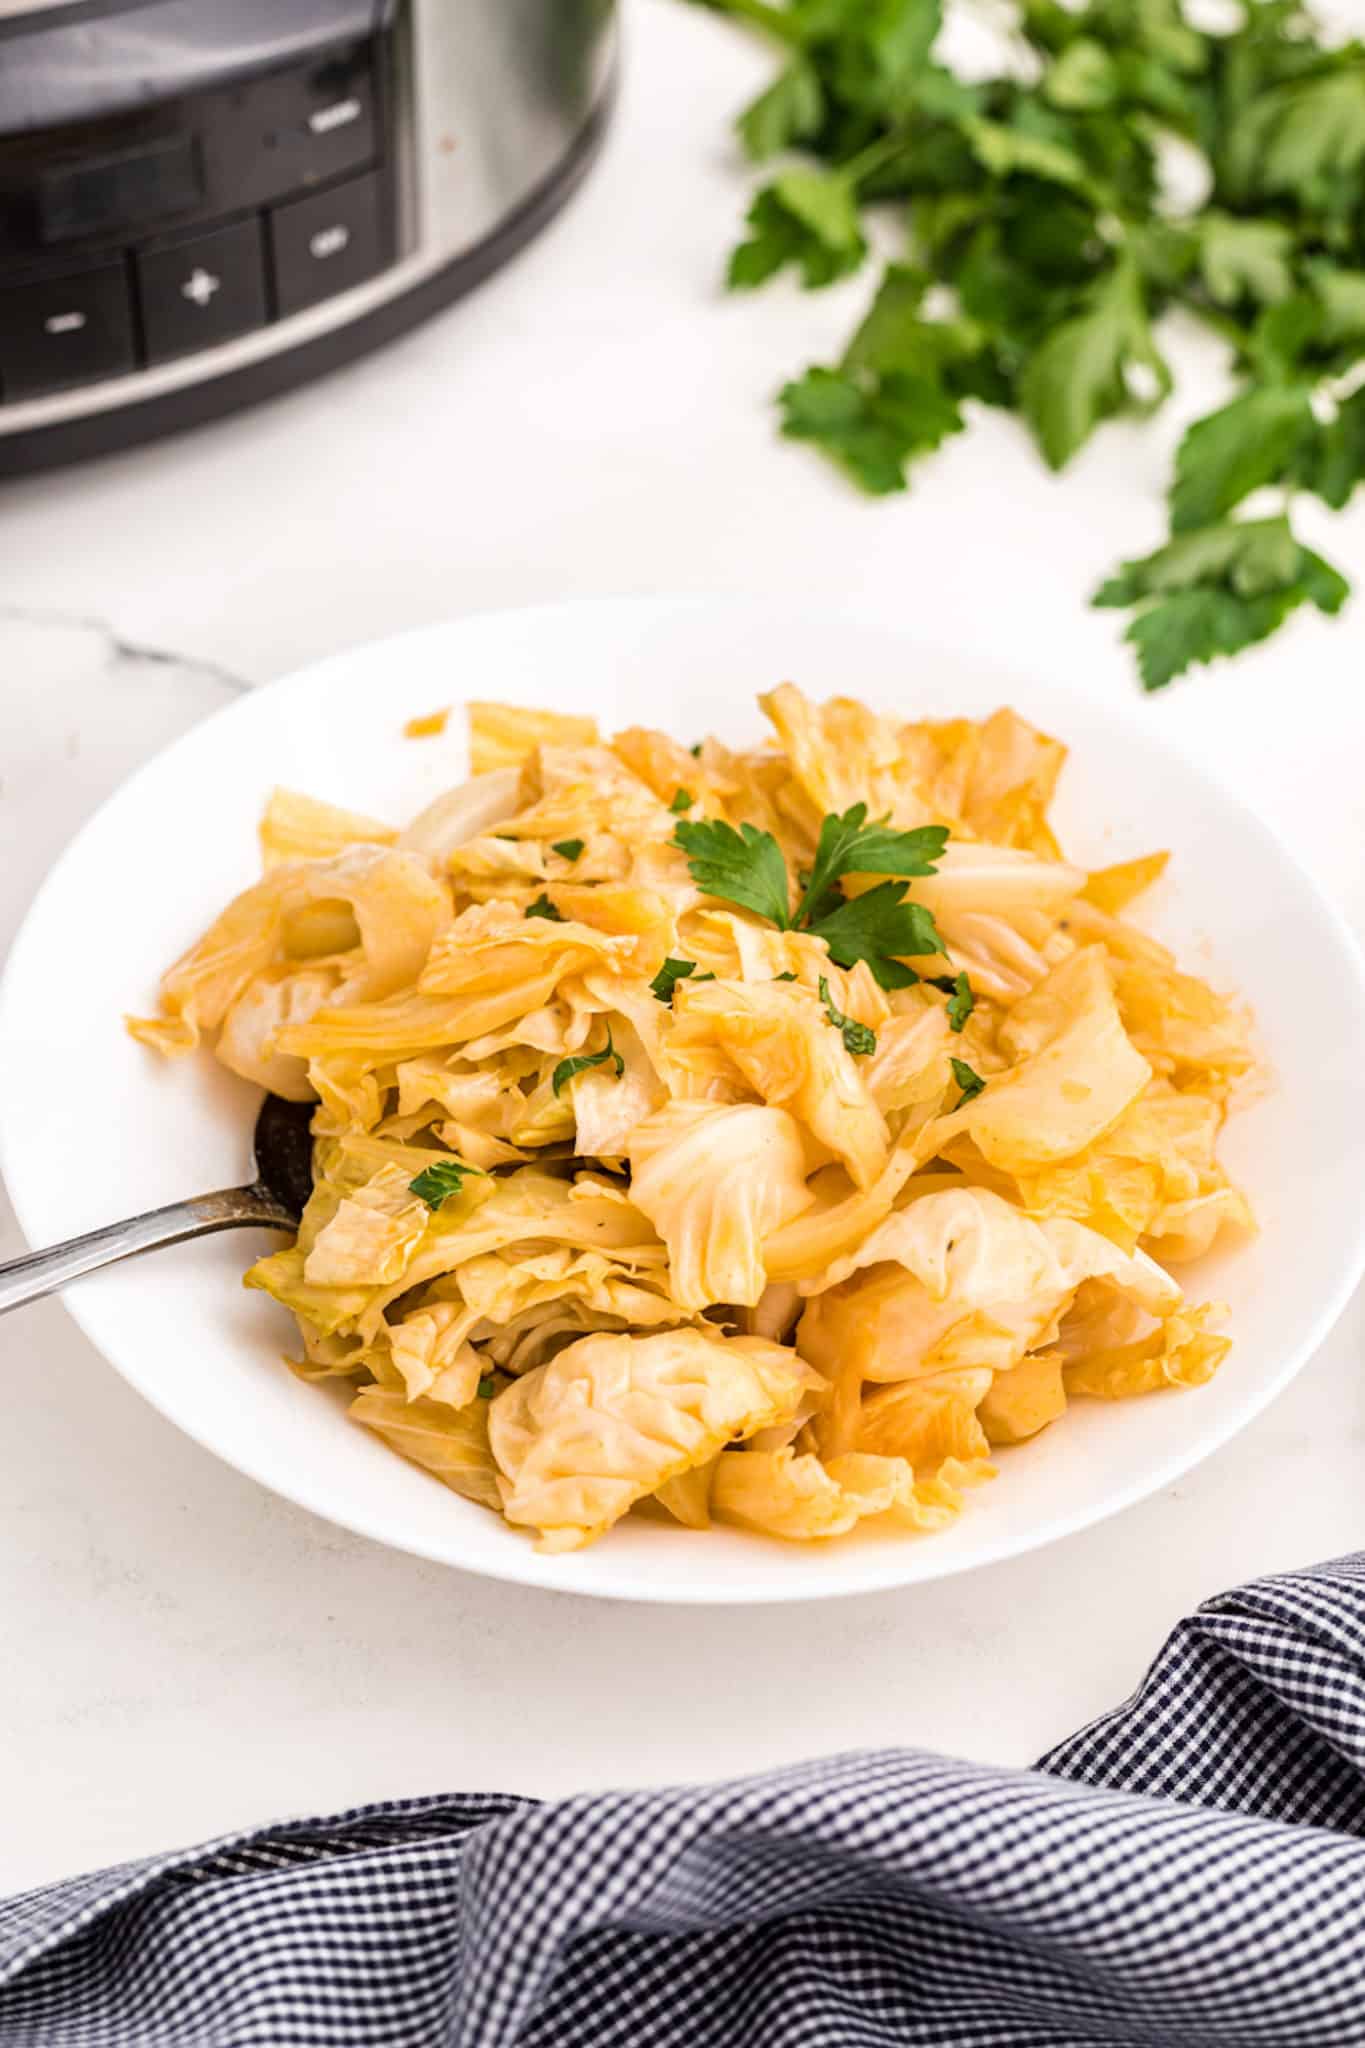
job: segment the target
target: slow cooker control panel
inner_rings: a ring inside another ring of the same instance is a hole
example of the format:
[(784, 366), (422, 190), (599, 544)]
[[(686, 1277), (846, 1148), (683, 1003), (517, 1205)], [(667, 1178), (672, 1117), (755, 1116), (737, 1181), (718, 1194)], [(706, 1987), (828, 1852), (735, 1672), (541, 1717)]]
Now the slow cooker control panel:
[(0, 403), (28, 400), (86, 383), (108, 380), (238, 339), (363, 283), (397, 260), (393, 179), (385, 143), (385, 38), (371, 35), (350, 40), (256, 75), (114, 115), (0, 136)]

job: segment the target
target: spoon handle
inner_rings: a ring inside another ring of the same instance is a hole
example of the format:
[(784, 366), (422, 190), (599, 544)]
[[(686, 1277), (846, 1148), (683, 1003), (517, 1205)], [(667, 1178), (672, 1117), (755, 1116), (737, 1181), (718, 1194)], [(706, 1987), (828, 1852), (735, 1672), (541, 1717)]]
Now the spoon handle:
[(96, 1230), (57, 1245), (0, 1264), (0, 1314), (51, 1293), (87, 1273), (148, 1250), (230, 1228), (253, 1226), (294, 1230), (297, 1226), (262, 1187), (254, 1186), (227, 1190), (175, 1203)]

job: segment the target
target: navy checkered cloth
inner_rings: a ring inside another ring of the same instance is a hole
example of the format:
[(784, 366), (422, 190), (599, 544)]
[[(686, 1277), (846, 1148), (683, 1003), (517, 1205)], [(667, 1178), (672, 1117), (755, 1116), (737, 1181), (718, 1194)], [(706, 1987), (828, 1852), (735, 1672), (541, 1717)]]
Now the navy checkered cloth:
[(1035, 1772), (997, 1769), (908, 1750), (847, 1755), (720, 1786), (584, 1796), (543, 1804), (504, 1796), (426, 1798), (274, 1827), (62, 1883), (0, 1906), (0, 2043), (5, 2048), (280, 2048), (383, 2043), (435, 2048), (1050, 2048), (1125, 2043), (1231, 2048), (1351, 2048), (1365, 2033), (1365, 1555), (1217, 1597), (1180, 1626), (1130, 1702), (1056, 1748)]

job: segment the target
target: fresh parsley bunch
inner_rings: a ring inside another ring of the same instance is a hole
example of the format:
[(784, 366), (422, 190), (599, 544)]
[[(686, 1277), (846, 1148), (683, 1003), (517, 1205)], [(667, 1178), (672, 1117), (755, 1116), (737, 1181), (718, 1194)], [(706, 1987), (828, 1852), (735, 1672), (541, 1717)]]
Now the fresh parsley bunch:
[[(757, 194), (728, 274), (733, 288), (750, 289), (790, 266), (814, 289), (854, 271), (866, 260), (865, 208), (884, 202), (905, 224), (904, 260), (887, 265), (871, 308), (837, 363), (813, 367), (779, 393), (784, 435), (816, 445), (872, 494), (904, 489), (908, 466), (962, 428), (968, 400), (1020, 413), (1050, 468), (1061, 469), (1106, 417), (1155, 409), (1172, 388), (1157, 332), (1161, 314), (1182, 305), (1227, 342), (1237, 395), (1185, 433), (1170, 491), (1170, 540), (1108, 579), (1093, 601), (1127, 610), (1143, 685), (1156, 690), (1186, 669), (1267, 638), (1302, 603), (1335, 614), (1349, 593), (1343, 577), (1298, 540), (1290, 523), (1293, 494), (1307, 491), (1339, 509), (1365, 475), (1365, 45), (1327, 46), (1295, 0), (1240, 0), (1238, 20), (1217, 33), (1193, 26), (1177, 0), (1016, 0), (1016, 41), (1030, 75), (965, 83), (933, 58), (943, 0), (699, 0), (765, 32), (783, 52), (778, 77), (738, 120), (749, 156), (782, 164)], [(1194, 146), (1204, 161), (1207, 193), (1195, 210), (1178, 211), (1164, 198), (1159, 154), (1169, 137)], [(1246, 498), (1269, 486), (1283, 495), (1275, 517), (1234, 517)]]

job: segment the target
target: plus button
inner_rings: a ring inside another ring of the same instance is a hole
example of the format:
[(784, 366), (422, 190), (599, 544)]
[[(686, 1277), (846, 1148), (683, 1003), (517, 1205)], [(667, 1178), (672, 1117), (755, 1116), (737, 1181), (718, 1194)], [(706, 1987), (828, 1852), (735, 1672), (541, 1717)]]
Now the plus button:
[(202, 309), (207, 307), (221, 286), (221, 279), (198, 265), (181, 287), (182, 296)]

